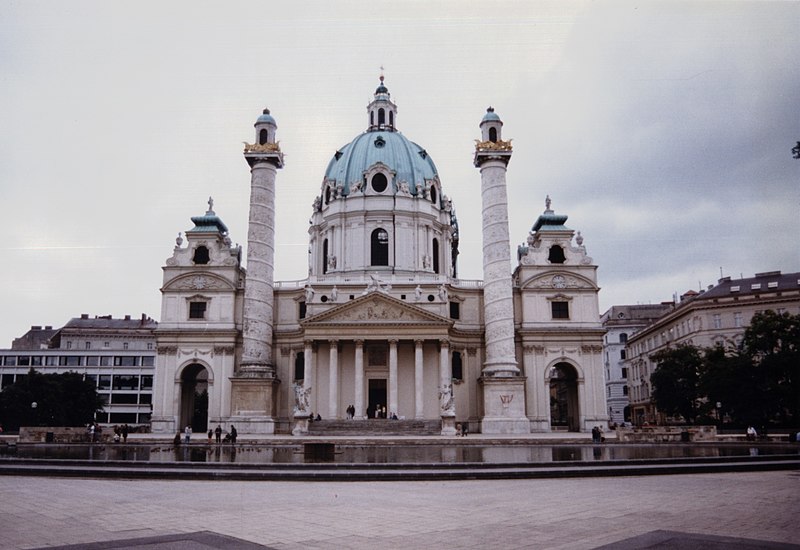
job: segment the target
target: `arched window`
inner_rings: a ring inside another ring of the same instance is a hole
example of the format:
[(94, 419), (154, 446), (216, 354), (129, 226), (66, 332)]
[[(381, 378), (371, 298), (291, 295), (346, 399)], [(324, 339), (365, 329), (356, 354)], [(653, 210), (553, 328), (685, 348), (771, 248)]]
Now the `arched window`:
[(434, 238), (432, 241), (432, 261), (433, 269), (434, 273), (438, 274), (440, 273), (439, 250), (439, 244), (438, 239)]
[(627, 343), (628, 337), (627, 333), (621, 333), (619, 336), (619, 342), (622, 343)]
[(393, 111), (390, 111), (389, 114), (389, 124), (392, 128), (394, 124), (393, 115)]
[(328, 186), (325, 191), (325, 204), (327, 204), (330, 202), (331, 192), (331, 188)]
[(492, 142), (497, 142), (497, 132), (496, 128), (492, 127), (489, 130), (489, 140)]
[(209, 254), (208, 248), (204, 246), (198, 246), (195, 250), (193, 262), (198, 265), (203, 265), (208, 264), (210, 259)]
[(372, 178), (371, 183), (373, 190), (378, 193), (381, 193), (387, 189), (388, 185), (388, 181), (386, 177), (383, 173), (376, 173)]
[(385, 110), (381, 107), (378, 111), (378, 125), (380, 126), (385, 124)]
[(549, 250), (549, 255), (548, 259), (550, 263), (557, 264), (561, 264), (565, 263), (566, 258), (562, 247), (557, 245), (553, 245)]
[(370, 126), (374, 126), (374, 112), (371, 111), (370, 114)]
[(259, 135), (259, 144), (263, 145), (263, 144), (267, 144), (269, 135), (267, 129), (261, 129)]
[(437, 202), (437, 193), (436, 188), (435, 186), (431, 186), (430, 191), (430, 197), (431, 203), (436, 204)]
[(323, 274), (327, 273), (328, 265), (328, 239), (323, 240), (323, 252), (322, 250), (323, 259), (322, 257), (323, 263), (322, 270)]
[(371, 235), (371, 265), (376, 266), (389, 266), (389, 237), (387, 232), (383, 228), (378, 228), (373, 231)]

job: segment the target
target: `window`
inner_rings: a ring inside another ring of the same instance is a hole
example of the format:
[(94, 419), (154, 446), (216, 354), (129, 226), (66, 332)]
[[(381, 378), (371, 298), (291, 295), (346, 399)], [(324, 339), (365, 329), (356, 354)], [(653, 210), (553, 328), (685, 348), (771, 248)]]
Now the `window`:
[(460, 303), (458, 302), (451, 302), (453, 301), (449, 302), (450, 318), (452, 319), (456, 319), (456, 320), (460, 319)]
[(128, 350), (129, 345), (127, 344), (129, 343), (125, 342), (123, 344), (123, 350)]
[(107, 341), (105, 341), (103, 345), (104, 348), (108, 348), (110, 347), (110, 343)]
[(452, 364), (452, 379), (459, 380), (463, 380), (463, 366), (462, 357), (460, 352), (453, 352), (452, 355), (451, 366)]
[(430, 199), (431, 203), (435, 205), (437, 202), (437, 192), (435, 187), (431, 185), (430, 192)]
[(628, 369), (626, 367), (622, 367), (621, 370), (621, 374), (622, 378), (627, 378), (628, 374), (627, 373)]
[(719, 314), (714, 314), (713, 317), (713, 324), (715, 329), (720, 329), (722, 328), (722, 324), (721, 315)]
[(87, 341), (86, 343), (85, 341), (85, 349), (87, 350), (91, 349), (91, 342)]
[(267, 143), (268, 141), (268, 130), (266, 129), (261, 129), (259, 135), (259, 144), (263, 145)]
[(388, 185), (388, 181), (386, 177), (383, 173), (376, 173), (371, 180), (371, 185), (373, 190), (377, 193), (382, 193), (387, 189)]
[(83, 358), (79, 356), (61, 356), (59, 359), (59, 366), (68, 366), (72, 367), (77, 366), (81, 366), (83, 361), (82, 360)]
[(113, 375), (113, 390), (139, 390), (139, 375)]
[(71, 349), (72, 347), (72, 343), (71, 341), (67, 341), (66, 344), (66, 349)]
[(137, 404), (138, 400), (138, 395), (134, 393), (128, 394), (112, 393), (111, 398), (111, 404)]
[(389, 266), (389, 240), (388, 233), (383, 228), (378, 228), (373, 231), (371, 237), (371, 265), (376, 266)]
[(152, 356), (142, 356), (141, 359), (141, 366), (154, 366), (154, 362), (155, 358)]
[(432, 242), (432, 257), (433, 269), (434, 273), (439, 274), (440, 272), (439, 249), (439, 244), (438, 239), (434, 238)]
[(629, 390), (627, 385), (626, 385), (624, 386), (623, 387), (623, 395), (626, 396), (629, 394)]
[(194, 253), (193, 262), (197, 265), (203, 265), (208, 264), (210, 259), (209, 254), (208, 248), (204, 246), (197, 246)]
[(46, 359), (46, 366), (56, 366), (58, 363), (58, 357), (56, 356), (47, 356)]
[(99, 375), (97, 386), (98, 389), (109, 389), (111, 386), (111, 375)]
[(378, 124), (380, 125), (384, 125), (385, 123), (385, 110), (381, 107), (378, 111)]
[(114, 366), (127, 366), (125, 367), (133, 366), (137, 366), (137, 357), (133, 356), (114, 356)]
[(304, 302), (299, 302), (299, 319), (304, 319), (306, 316), (307, 311), (306, 302), (302, 301)]
[(205, 319), (205, 316), (207, 304), (206, 302), (194, 301), (196, 302), (190, 302), (189, 313), (189, 319)]
[(17, 358), (16, 356), (6, 356), (4, 362), (6, 366), (16, 366)]
[(151, 404), (152, 402), (152, 394), (148, 393), (144, 393), (139, 395), (139, 403), (142, 404)]
[(147, 350), (153, 350), (154, 346), (155, 345), (151, 342), (148, 342), (147, 345)]
[(389, 111), (389, 125), (393, 127), (394, 123), (393, 116), (393, 111)]
[(492, 126), (489, 130), (489, 141), (493, 142), (497, 142), (497, 129), (493, 127)]
[(619, 336), (619, 342), (622, 343), (627, 343), (628, 337), (627, 333), (621, 333)]
[(99, 364), (99, 357), (97, 356), (87, 356), (86, 359), (86, 366), (98, 366)]
[(553, 245), (555, 246), (550, 247), (548, 260), (554, 264), (561, 264), (565, 263), (566, 258), (562, 247), (557, 245)]
[(620, 352), (620, 358), (621, 360), (625, 360), (626, 358), (626, 351), (625, 349), (621, 349)]
[(111, 359), (113, 359), (109, 356), (101, 356), (100, 359), (100, 365), (103, 366), (110, 366), (111, 364)]
[(294, 372), (294, 380), (304, 380), (304, 352), (298, 352), (295, 359)]
[(2, 376), (0, 379), (0, 385), (4, 388), (13, 384), (14, 384), (14, 374), (2, 374)]
[(740, 329), (743, 325), (743, 320), (742, 313), (740, 312), (735, 312), (734, 315), (735, 327)]
[(42, 356), (32, 356), (31, 359), (31, 366), (39, 366), (43, 365), (43, 360)]
[(328, 238), (323, 241), (322, 253), (323, 259), (322, 266), (322, 270), (323, 274), (327, 273), (328, 267)]
[(569, 319), (569, 313), (568, 302), (564, 301), (551, 301), (552, 315), (552, 319)]
[(151, 375), (142, 375), (141, 378), (141, 389), (144, 390), (148, 390), (152, 389), (153, 385), (153, 376)]

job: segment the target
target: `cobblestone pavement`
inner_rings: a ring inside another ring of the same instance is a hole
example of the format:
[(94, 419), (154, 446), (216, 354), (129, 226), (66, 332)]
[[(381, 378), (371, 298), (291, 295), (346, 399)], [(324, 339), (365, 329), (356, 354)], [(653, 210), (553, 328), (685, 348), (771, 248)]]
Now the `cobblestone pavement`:
[[(208, 531), (282, 550), (314, 548), (336, 549), (449, 548), (595, 548), (660, 530), (800, 544), (800, 471), (631, 477), (480, 481), (410, 482), (266, 482), (211, 481), (148, 481), (0, 476), (0, 548), (33, 548)], [(179, 548), (155, 544), (139, 548)], [(212, 548), (200, 543), (188, 547)]]

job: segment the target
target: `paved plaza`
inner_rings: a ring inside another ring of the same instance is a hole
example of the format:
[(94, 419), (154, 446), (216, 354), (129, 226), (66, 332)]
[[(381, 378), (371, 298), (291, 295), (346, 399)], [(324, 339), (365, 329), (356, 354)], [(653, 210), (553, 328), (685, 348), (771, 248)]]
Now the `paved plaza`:
[[(282, 482), (113, 480), (0, 476), (0, 548), (35, 548), (145, 538), (124, 546), (96, 544), (92, 547), (132, 547), (154, 549), (235, 548), (234, 539), (241, 541), (241, 548), (265, 547), (285, 550), (307, 548), (341, 549), (442, 548), (593, 548), (612, 544), (619, 548), (649, 548), (731, 547), (708, 543), (716, 536), (752, 539), (767, 543), (757, 547), (741, 539), (739, 548), (767, 548), (769, 541), (800, 544), (800, 471), (785, 471), (633, 477), (480, 481), (411, 482)], [(707, 536), (706, 542), (684, 537), (684, 545), (652, 544), (653, 540), (670, 540), (666, 532)], [(638, 546), (621, 542), (636, 537), (650, 544)]]

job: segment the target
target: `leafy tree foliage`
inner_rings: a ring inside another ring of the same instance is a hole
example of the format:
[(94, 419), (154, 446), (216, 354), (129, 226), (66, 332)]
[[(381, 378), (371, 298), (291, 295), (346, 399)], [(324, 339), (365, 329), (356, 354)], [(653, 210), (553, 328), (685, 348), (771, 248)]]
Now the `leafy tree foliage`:
[(697, 416), (700, 404), (700, 373), (703, 362), (703, 356), (700, 350), (690, 345), (682, 345), (675, 348), (664, 349), (652, 355), (650, 359), (658, 365), (650, 377), (653, 388), (652, 396), (654, 401), (660, 410), (670, 415), (679, 415), (692, 424)]
[(754, 316), (738, 348), (726, 351), (721, 346), (703, 350), (686, 345), (660, 351), (650, 357), (658, 365), (651, 378), (653, 386), (653, 398), (659, 408), (667, 414), (682, 416), (692, 423), (699, 413), (721, 404), (721, 411), (739, 425), (765, 425), (774, 420), (786, 426), (800, 421), (800, 315), (780, 314), (770, 310)]
[(24, 378), (0, 391), (0, 418), (5, 429), (15, 430), (22, 426), (81, 426), (93, 421), (95, 413), (103, 409), (103, 401), (97, 393), (94, 383), (90, 380), (85, 380), (81, 374), (70, 372), (59, 374), (42, 374), (32, 368)]

